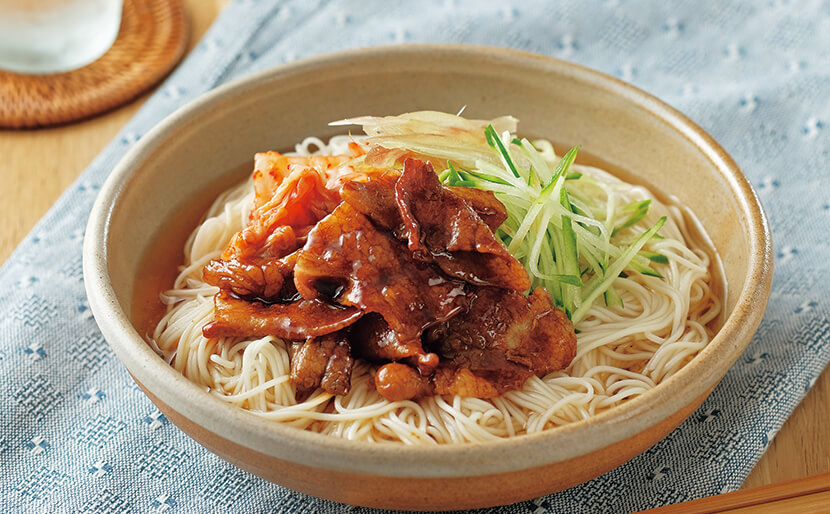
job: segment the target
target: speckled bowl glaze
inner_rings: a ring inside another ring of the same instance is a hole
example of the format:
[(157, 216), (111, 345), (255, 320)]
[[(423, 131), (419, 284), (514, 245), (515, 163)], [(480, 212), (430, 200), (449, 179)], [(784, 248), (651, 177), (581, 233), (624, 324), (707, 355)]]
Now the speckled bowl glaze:
[[(147, 134), (122, 159), (102, 189), (90, 217), (84, 247), (84, 276), (91, 307), (106, 340), (143, 390), (170, 420), (208, 449), (232, 463), (266, 479), (312, 495), (351, 504), (402, 509), (448, 509), (500, 505), (543, 495), (584, 482), (631, 459), (668, 434), (702, 402), (745, 348), (763, 316), (772, 277), (772, 247), (768, 225), (756, 194), (731, 158), (710, 136), (676, 110), (638, 89), (606, 75), (557, 59), (503, 49), (450, 45), (374, 47), (321, 56), (260, 72), (216, 89), (174, 113)], [(539, 434), (487, 443), (423, 448), (352, 442), (286, 427), (224, 403), (190, 382), (162, 361), (140, 337), (130, 318), (140, 259), (156, 234), (190, 198), (263, 150), (288, 148), (307, 135), (330, 136), (343, 129), (328, 127), (328, 121), (366, 114), (384, 115), (427, 109), (455, 112), (466, 104), (465, 116), (482, 119), (510, 113), (520, 120), (520, 132), (581, 148), (661, 191), (675, 196), (698, 215), (721, 257), (728, 288), (725, 322), (716, 337), (689, 365), (651, 391), (593, 418)]]

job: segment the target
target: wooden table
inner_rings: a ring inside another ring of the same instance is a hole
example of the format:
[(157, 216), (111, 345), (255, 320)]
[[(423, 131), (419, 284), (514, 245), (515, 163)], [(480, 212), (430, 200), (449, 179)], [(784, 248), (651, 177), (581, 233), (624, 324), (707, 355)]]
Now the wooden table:
[[(0, 131), (0, 176), (3, 182), (3, 192), (0, 204), (0, 262), (4, 262), (18, 244), (60, 195), (77, 177), (132, 116), (149, 95), (144, 95), (137, 100), (116, 110), (89, 120), (63, 127), (33, 131)], [(744, 489), (830, 471), (830, 368), (823, 373), (805, 399), (796, 409), (744, 484)], [(192, 28), (190, 48), (198, 41), (224, 4), (224, 0), (186, 0)]]

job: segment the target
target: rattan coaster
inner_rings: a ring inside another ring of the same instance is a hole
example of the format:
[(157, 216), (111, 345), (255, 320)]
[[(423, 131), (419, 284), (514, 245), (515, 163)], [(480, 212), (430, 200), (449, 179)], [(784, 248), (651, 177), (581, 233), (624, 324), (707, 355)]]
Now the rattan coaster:
[(29, 75), (0, 71), (0, 128), (29, 128), (66, 123), (97, 114), (128, 102), (163, 78), (182, 58), (188, 42), (188, 23), (181, 0), (124, 0), (121, 29), (113, 45), (102, 57), (90, 64), (69, 72), (44, 75)]

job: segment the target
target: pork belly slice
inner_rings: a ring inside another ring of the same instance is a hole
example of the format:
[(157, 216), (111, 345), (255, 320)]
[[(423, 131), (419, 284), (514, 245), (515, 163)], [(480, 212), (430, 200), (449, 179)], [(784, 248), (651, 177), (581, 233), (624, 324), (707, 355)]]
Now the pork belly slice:
[(265, 241), (261, 248), (249, 256), (232, 256), (225, 258), (211, 260), (203, 270), (203, 277), (206, 282), (241, 297), (275, 300), (279, 298), (287, 277), (290, 283), (296, 256), (295, 254), (301, 245), (293, 228), (289, 226), (283, 226), (275, 230)]
[(234, 258), (227, 260), (219, 259), (211, 260), (203, 270), (203, 277), (206, 283), (216, 286), (237, 296), (241, 297), (275, 301), (287, 297), (284, 291), (286, 287), (293, 289), (293, 268), (296, 257), (294, 253), (282, 259), (274, 259), (252, 263), (247, 263)]
[(318, 387), (333, 395), (345, 395), (350, 391), (353, 360), (344, 330), (318, 337), (312, 337), (305, 341), (293, 354), (290, 361), (290, 378), (295, 387), (295, 397), (298, 402), (304, 401)]
[(433, 371), (440, 361), (435, 353), (425, 353), (419, 338), (406, 341), (402, 341), (396, 332), (392, 330), (382, 316), (376, 313), (368, 313), (349, 328), (349, 341), (354, 355), (372, 361), (405, 361), (418, 368), (419, 372), (427, 375)]
[(408, 159), (405, 163), (404, 171), (395, 186), (395, 196), (407, 234), (409, 248), (418, 259), (428, 261), (433, 260), (447, 274), (477, 285), (493, 286), (520, 291), (528, 290), (531, 284), (529, 276), (523, 266), (494, 235), (491, 229), (465, 200), (441, 184), (429, 163)]
[(405, 245), (386, 232), (375, 227), (368, 218), (344, 202), (310, 232), (306, 243), (298, 256), (294, 272), (294, 282), (300, 295), (307, 300), (325, 300), (379, 314), (396, 334), (400, 344), (417, 349), (419, 354), (424, 354), (420, 344), (420, 335), (428, 326), (446, 321), (466, 307), (465, 283), (448, 278), (428, 264), (415, 261)]
[(472, 187), (454, 186), (446, 188), (466, 202), (488, 226), (492, 232), (495, 232), (507, 218), (507, 211), (503, 204), (498, 200), (493, 192)]
[(447, 274), (477, 285), (489, 285), (524, 291), (530, 287), (530, 280), (524, 268), (492, 234), (507, 217), (505, 209), (492, 192), (463, 187), (447, 188), (442, 186), (430, 164), (407, 158), (403, 175), (388, 175), (362, 182), (345, 183), (341, 190), (341, 198), (356, 210), (368, 217), (380, 228), (391, 231), (400, 239), (407, 240), (417, 259), (427, 262), (434, 261)]
[(395, 172), (380, 176), (372, 177), (365, 181), (354, 181), (345, 183), (340, 190), (341, 198), (359, 212), (367, 217), (379, 228), (393, 232), (400, 238), (405, 238), (403, 223), (395, 198), (395, 183), (400, 175)]
[[(430, 329), (425, 335), (427, 346), (439, 355), (440, 364), (430, 377), (424, 376), (416, 380), (413, 374), (419, 372), (411, 367), (409, 371), (397, 367), (383, 375), (377, 374), (375, 380), (378, 391), (388, 399), (395, 401), (407, 399), (405, 394), (414, 393), (418, 396), (432, 392), (440, 394), (490, 398), (521, 388), (527, 379), (534, 375), (541, 376), (567, 367), (575, 355), (576, 339), (572, 324), (564, 312), (554, 306), (546, 291), (540, 288), (528, 297), (516, 292), (497, 288), (479, 288), (473, 295), (468, 311)], [(433, 387), (425, 388), (421, 379), (430, 380)]]
[(493, 288), (479, 288), (473, 295), (469, 309), (462, 315), (452, 319), (443, 327), (444, 333), (433, 347), (443, 363), (448, 362), (457, 367), (467, 368), (476, 371), (495, 371), (508, 368), (511, 363), (523, 366), (540, 375), (566, 367), (575, 355), (576, 339), (572, 325), (565, 313), (553, 305), (549, 295), (543, 288), (538, 288), (528, 297), (516, 292)]
[(495, 371), (484, 371), (480, 370), (474, 371), (464, 368), (449, 366), (438, 367), (432, 378), (434, 393), (445, 395), (454, 395), (484, 399), (496, 397), (509, 391), (520, 389), (524, 384), (534, 373), (530, 370), (521, 366), (514, 365)]
[[(371, 219), (378, 227), (392, 231), (400, 238), (405, 239), (407, 235), (404, 231), (403, 222), (395, 198), (395, 183), (401, 175), (390, 173), (371, 177), (365, 181), (353, 181), (345, 183), (341, 189), (341, 198), (357, 210)], [(494, 192), (473, 188), (460, 186), (447, 188), (453, 193), (464, 200), (488, 226), (492, 232), (496, 231), (501, 224), (507, 219), (507, 213), (505, 207), (495, 196)]]
[(250, 301), (238, 298), (227, 292), (221, 290), (214, 298), (215, 309), (214, 320), (203, 327), (203, 335), (208, 338), (229, 337), (261, 337), (270, 336), (290, 340), (302, 340), (307, 338), (325, 335), (342, 329), (352, 324), (362, 316), (363, 312), (358, 308), (337, 305), (314, 299), (310, 300), (302, 299), (287, 303), (266, 304), (258, 301)]

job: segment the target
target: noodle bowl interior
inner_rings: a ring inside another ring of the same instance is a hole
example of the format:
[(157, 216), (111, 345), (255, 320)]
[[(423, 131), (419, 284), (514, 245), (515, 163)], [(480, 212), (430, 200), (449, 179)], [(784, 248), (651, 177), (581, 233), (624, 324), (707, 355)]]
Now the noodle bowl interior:
[[(586, 419), (650, 390), (687, 364), (713, 337), (721, 316), (721, 291), (712, 256), (690, 215), (679, 206), (661, 201), (645, 187), (624, 182), (604, 170), (557, 155), (549, 141), (515, 139), (515, 120), (506, 117), (484, 123), (438, 113), (413, 113), (395, 117), (350, 120), (363, 126), (368, 136), (336, 136), (327, 142), (311, 136), (295, 146), (296, 156), (351, 156), (361, 162), (377, 158), (400, 173), (410, 157), (428, 164), (444, 186), (477, 188), (493, 191), (506, 208), (506, 220), (492, 234), (526, 268), (534, 296), (548, 294), (575, 335), (575, 348), (559, 368), (532, 368), (515, 388), (498, 385), (496, 393), (476, 395), (432, 383), (430, 390), (399, 399), (379, 392), (378, 369), (389, 365), (374, 359), (354, 358), (345, 394), (335, 394), (316, 382), (305, 392), (297, 381), (298, 343), (272, 335), (211, 332), (223, 289), (206, 280), (212, 262), (220, 261), (251, 221), (259, 203), (256, 180), (248, 180), (220, 193), (186, 241), (183, 260), (173, 283), (160, 296), (165, 311), (147, 334), (148, 343), (178, 371), (222, 400), (283, 424), (347, 439), (414, 444), (447, 444), (485, 441), (545, 430)], [(327, 177), (333, 190), (339, 190), (362, 166), (344, 158)], [(405, 365), (428, 377), (434, 370), (411, 359), (390, 364)], [(570, 233), (579, 253), (579, 259), (565, 260)], [(565, 248), (556, 242), (556, 227), (565, 233)], [(423, 334), (425, 353), (432, 348)]]

